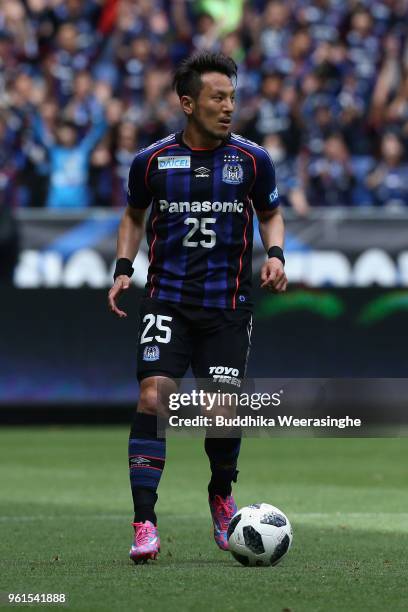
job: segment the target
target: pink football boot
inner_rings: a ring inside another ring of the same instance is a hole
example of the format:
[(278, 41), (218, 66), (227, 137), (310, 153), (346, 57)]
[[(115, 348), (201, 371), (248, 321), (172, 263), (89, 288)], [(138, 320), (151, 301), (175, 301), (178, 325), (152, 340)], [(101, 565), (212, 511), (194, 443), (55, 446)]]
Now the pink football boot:
[(228, 496), (224, 498), (219, 495), (215, 495), (213, 499), (209, 499), (209, 503), (214, 527), (214, 539), (221, 550), (228, 550), (227, 530), (231, 519), (237, 511), (237, 506), (232, 495)]
[(147, 520), (148, 521), (132, 523), (134, 530), (134, 541), (131, 547), (129, 554), (130, 559), (134, 561), (137, 564), (141, 564), (145, 563), (150, 559), (155, 560), (160, 550), (160, 541), (157, 528), (154, 524)]

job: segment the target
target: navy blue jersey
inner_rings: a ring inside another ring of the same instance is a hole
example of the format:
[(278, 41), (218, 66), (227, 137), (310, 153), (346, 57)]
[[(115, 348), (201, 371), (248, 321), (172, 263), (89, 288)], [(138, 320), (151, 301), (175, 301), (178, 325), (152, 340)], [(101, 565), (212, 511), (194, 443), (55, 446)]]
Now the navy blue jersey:
[(130, 168), (128, 190), (128, 205), (138, 209), (146, 209), (152, 205), (146, 228), (150, 262), (146, 287), (149, 296), (168, 301), (207, 307), (236, 309), (251, 307), (253, 220), (253, 210), (270, 210), (278, 206), (279, 200), (273, 163), (265, 149), (233, 133), (215, 149), (191, 149), (182, 141), (182, 133), (177, 133), (155, 143), (137, 154)]

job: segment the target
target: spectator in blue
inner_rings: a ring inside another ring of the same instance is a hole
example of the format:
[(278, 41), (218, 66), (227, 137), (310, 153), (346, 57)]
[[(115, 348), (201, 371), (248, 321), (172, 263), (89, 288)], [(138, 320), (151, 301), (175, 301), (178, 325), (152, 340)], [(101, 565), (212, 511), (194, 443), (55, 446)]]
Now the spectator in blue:
[(53, 16), (58, 28), (67, 23), (74, 24), (78, 33), (78, 48), (88, 54), (93, 53), (100, 34), (97, 29), (97, 24), (101, 9), (101, 2), (96, 0), (65, 0), (53, 7)]
[(296, 153), (299, 147), (300, 135), (299, 127), (297, 123), (291, 107), (283, 98), (284, 76), (280, 71), (274, 71), (264, 74), (262, 82), (261, 95), (258, 101), (256, 113), (252, 120), (248, 124), (244, 130), (244, 135), (257, 142), (261, 142), (268, 134), (279, 134), (284, 141), (287, 148), (291, 155)]
[(259, 38), (259, 44), (264, 59), (274, 64), (275, 69), (285, 70), (288, 59), (288, 52), (290, 40), (293, 33), (293, 24), (291, 18), (290, 8), (287, 3), (280, 0), (272, 0), (267, 3), (262, 16), (262, 28)]
[(398, 135), (389, 131), (383, 135), (381, 143), (381, 158), (373, 172), (367, 178), (367, 184), (374, 196), (375, 204), (382, 206), (388, 206), (399, 207), (408, 205), (408, 165), (404, 157), (404, 150), (402, 142)]
[(347, 3), (342, 0), (297, 0), (293, 4), (292, 10), (299, 25), (309, 27), (313, 39), (318, 42), (332, 42), (336, 37), (347, 9)]
[[(97, 144), (93, 151), (90, 159), (89, 176), (89, 181), (91, 193), (91, 204), (98, 207), (112, 207), (115, 199), (114, 194), (114, 179), (112, 167), (112, 161), (111, 140), (109, 132)], [(121, 203), (122, 207), (126, 200), (122, 197)]]
[(99, 102), (95, 94), (95, 84), (89, 71), (80, 71), (75, 75), (73, 85), (73, 94), (71, 99), (65, 108), (64, 116), (71, 120), (78, 128), (80, 135), (84, 133), (95, 112), (99, 112)]
[(134, 158), (139, 147), (138, 140), (138, 132), (136, 126), (130, 122), (123, 122), (118, 126), (116, 143), (114, 149), (114, 177), (115, 181), (114, 196), (114, 203), (123, 206), (126, 200), (127, 186), (129, 168)]
[(370, 11), (359, 5), (351, 16), (350, 29), (346, 37), (348, 48), (348, 54), (359, 80), (360, 93), (364, 96), (370, 96), (375, 82), (378, 65), (380, 58), (380, 41), (373, 31), (374, 22)]
[(69, 101), (73, 93), (73, 86), (75, 74), (79, 71), (83, 71), (89, 68), (91, 61), (90, 54), (80, 49), (79, 43), (80, 39), (79, 32), (74, 24), (68, 22), (61, 25), (57, 33), (55, 41), (56, 49), (54, 53), (47, 61), (47, 68), (49, 75), (49, 80), (53, 83), (54, 92), (60, 105), (65, 106)]
[(320, 98), (315, 98), (315, 107), (314, 112), (307, 124), (303, 134), (305, 144), (310, 155), (321, 155), (324, 151), (326, 139), (335, 131), (337, 122), (333, 113), (334, 109), (334, 105), (330, 104), (331, 98), (323, 93)]
[(356, 182), (349, 152), (341, 133), (333, 133), (325, 139), (322, 155), (315, 158), (310, 162), (308, 169), (309, 184), (308, 193), (309, 200), (315, 205), (320, 206), (349, 206), (354, 204), (353, 195)]
[(289, 156), (284, 143), (279, 134), (270, 134), (262, 141), (262, 146), (266, 148), (274, 163), (279, 186), (279, 196), (284, 205), (292, 207), (299, 216), (306, 216), (310, 211), (310, 207), (302, 184), (299, 178), (300, 174), (296, 157)]
[(34, 130), (36, 138), (48, 149), (50, 168), (50, 181), (46, 207), (53, 208), (87, 207), (90, 203), (88, 187), (89, 164), (91, 152), (105, 132), (107, 125), (101, 113), (92, 125), (87, 134), (79, 141), (76, 127), (71, 121), (61, 120), (56, 129), (56, 138), (46, 127), (40, 115), (36, 116), (34, 123)]
[(123, 45), (122, 52), (126, 57), (119, 63), (122, 76), (122, 95), (127, 102), (140, 105), (144, 103), (144, 83), (146, 74), (154, 65), (152, 59), (152, 46), (149, 40), (146, 36), (135, 37), (135, 38)]

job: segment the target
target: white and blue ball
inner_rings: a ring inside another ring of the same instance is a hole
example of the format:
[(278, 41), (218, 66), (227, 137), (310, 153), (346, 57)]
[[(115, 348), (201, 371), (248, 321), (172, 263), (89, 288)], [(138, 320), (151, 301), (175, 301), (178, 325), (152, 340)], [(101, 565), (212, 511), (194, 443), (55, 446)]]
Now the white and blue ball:
[(281, 510), (267, 503), (260, 503), (247, 506), (239, 510), (232, 518), (229, 525), (227, 534), (229, 549), (234, 558), (245, 566), (273, 566), (280, 562), (290, 548), (293, 538), (292, 528), (288, 518)]

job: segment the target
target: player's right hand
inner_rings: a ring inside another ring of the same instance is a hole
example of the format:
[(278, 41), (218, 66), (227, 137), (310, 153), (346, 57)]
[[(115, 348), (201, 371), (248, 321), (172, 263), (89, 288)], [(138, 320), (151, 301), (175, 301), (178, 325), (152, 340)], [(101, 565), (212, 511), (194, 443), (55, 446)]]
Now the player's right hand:
[(127, 313), (119, 309), (116, 303), (117, 300), (123, 291), (127, 290), (129, 287), (131, 282), (129, 277), (125, 275), (119, 275), (116, 279), (108, 294), (108, 305), (111, 312), (115, 314), (121, 318), (127, 317)]

